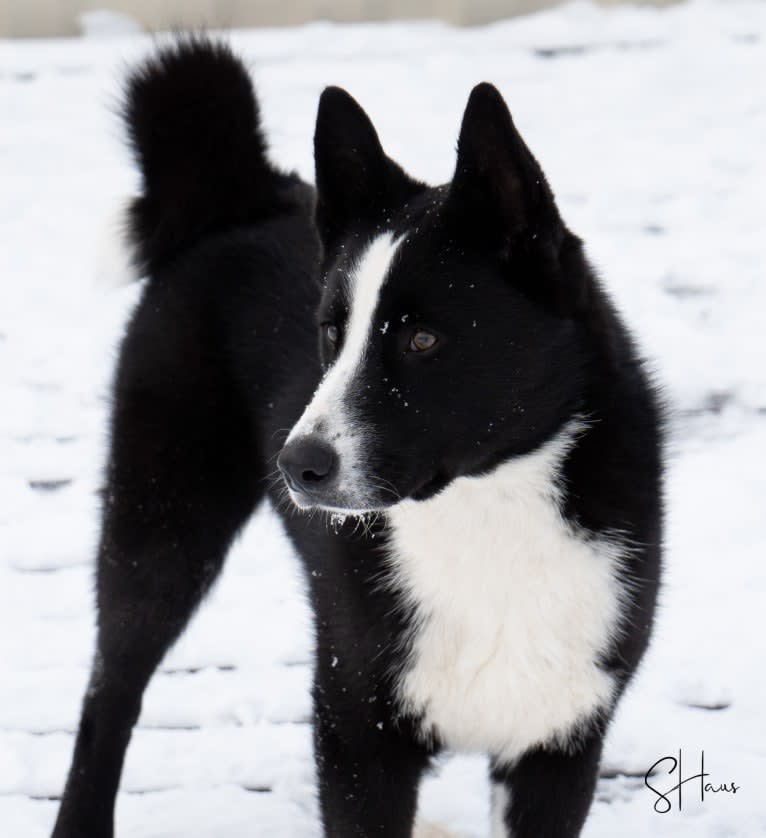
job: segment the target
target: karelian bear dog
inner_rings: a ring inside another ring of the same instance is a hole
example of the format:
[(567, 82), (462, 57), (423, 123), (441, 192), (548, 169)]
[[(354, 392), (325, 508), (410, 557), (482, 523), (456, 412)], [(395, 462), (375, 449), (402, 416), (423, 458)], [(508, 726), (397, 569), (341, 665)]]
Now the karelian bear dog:
[(369, 117), (347, 92), (329, 87), (320, 98), (315, 136), (316, 190), (269, 163), (250, 76), (226, 46), (191, 36), (157, 52), (129, 77), (124, 117), (144, 182), (129, 214), (134, 258), (148, 279), (123, 341), (116, 376), (97, 575), (98, 642), (71, 769), (54, 834), (55, 838), (112, 837), (114, 801), (125, 752), (147, 682), (220, 571), (232, 540), (260, 502), (270, 496), (304, 564), (315, 620), (314, 736), (321, 818), (327, 838), (410, 838), (421, 776), (442, 748), (485, 752), (490, 756), (494, 838), (573, 838), (579, 834), (594, 793), (605, 730), (649, 639), (660, 570), (662, 507), (662, 418), (658, 400), (632, 339), (586, 259), (581, 241), (563, 222), (542, 169), (523, 141), (499, 92), (486, 82), (473, 89), (464, 112), (452, 182), (433, 188), (413, 178), (385, 154)]

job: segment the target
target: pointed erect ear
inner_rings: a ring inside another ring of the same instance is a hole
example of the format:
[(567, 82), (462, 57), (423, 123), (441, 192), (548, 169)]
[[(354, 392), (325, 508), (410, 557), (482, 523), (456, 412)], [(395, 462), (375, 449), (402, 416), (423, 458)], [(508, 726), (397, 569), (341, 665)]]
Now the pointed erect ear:
[(556, 234), (562, 227), (551, 190), (540, 167), (514, 126), (510, 113), (500, 93), (491, 84), (481, 83), (472, 90), (464, 115), (458, 145), (457, 165), (448, 197), (448, 207), (464, 226), (482, 238), (487, 238), (504, 247), (509, 246), (521, 235)]
[(425, 186), (411, 178), (394, 162), (385, 155), (372, 122), (358, 103), (343, 88), (329, 87), (322, 92), (319, 104), (314, 140), (317, 194), (317, 222), (325, 247), (330, 247), (346, 232), (356, 226), (378, 223), (400, 208)]

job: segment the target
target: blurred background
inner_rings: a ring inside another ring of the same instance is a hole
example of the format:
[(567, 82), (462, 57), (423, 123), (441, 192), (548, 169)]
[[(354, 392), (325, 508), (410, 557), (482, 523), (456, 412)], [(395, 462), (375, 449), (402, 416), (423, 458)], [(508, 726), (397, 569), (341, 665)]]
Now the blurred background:
[[(26, 38), (31, 37), (69, 36), (96, 29), (155, 31), (171, 28), (204, 26), (214, 28), (228, 28), (293, 25), (315, 20), (346, 22), (404, 19), (438, 19), (460, 25), (476, 25), (560, 5), (561, 0), (289, 0), (170, 0), (164, 3), (152, 0), (16, 0), (0, 0), (0, 37)], [(679, 0), (632, 0), (631, 5), (660, 7), (675, 4)], [(595, 0), (601, 6), (627, 5), (626, 0)]]

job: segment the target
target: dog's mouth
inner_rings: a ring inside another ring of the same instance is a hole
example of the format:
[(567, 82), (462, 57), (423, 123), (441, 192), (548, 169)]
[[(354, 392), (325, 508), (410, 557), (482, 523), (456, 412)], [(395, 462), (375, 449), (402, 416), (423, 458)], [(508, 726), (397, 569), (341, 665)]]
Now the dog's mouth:
[(348, 496), (339, 491), (319, 492), (306, 491), (296, 487), (288, 486), (290, 498), (296, 507), (304, 511), (323, 511), (332, 515), (362, 518), (389, 510), (406, 500), (423, 501), (432, 497), (443, 489), (451, 480), (447, 474), (442, 472), (430, 476), (405, 495), (401, 495), (392, 489), (388, 490), (389, 496), (384, 498), (365, 493), (361, 496)]
[(314, 434), (296, 438), (286, 444), (279, 456), (277, 462), (293, 505), (302, 510), (320, 510), (336, 515), (363, 516), (386, 511), (407, 499), (418, 501), (430, 498), (446, 486), (451, 478), (444, 469), (429, 470), (425, 477), (406, 486), (396, 485), (381, 475), (366, 473), (361, 463), (343, 463), (336, 450), (322, 437)]
[(321, 491), (313, 492), (288, 485), (289, 496), (292, 502), (297, 508), (303, 511), (323, 511), (337, 516), (362, 517), (382, 512), (394, 504), (380, 502), (372, 498), (347, 495), (340, 491)]
[(363, 518), (383, 513), (394, 508), (403, 501), (424, 499), (433, 495), (448, 481), (443, 478), (431, 477), (413, 492), (402, 494), (390, 484), (386, 486), (381, 478), (373, 478), (369, 486), (360, 486), (358, 490), (352, 491), (344, 490), (343, 481), (336, 487), (327, 487), (323, 490), (307, 491), (302, 487), (292, 486), (286, 481), (290, 499), (296, 508), (306, 512), (319, 511), (340, 517), (350, 517)]

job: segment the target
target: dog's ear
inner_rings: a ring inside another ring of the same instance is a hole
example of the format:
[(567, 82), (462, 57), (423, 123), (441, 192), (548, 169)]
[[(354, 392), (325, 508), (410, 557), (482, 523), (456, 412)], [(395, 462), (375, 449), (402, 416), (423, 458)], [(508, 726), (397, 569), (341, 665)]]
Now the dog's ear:
[(447, 203), (450, 213), (459, 219), (461, 228), (474, 235), (504, 248), (513, 247), (513, 242), (523, 236), (536, 237), (542, 234), (559, 234), (562, 227), (553, 196), (541, 168), (516, 129), (507, 106), (497, 89), (487, 82), (473, 88), (463, 118), (458, 144), (456, 169), (450, 187)]
[(343, 88), (329, 87), (323, 91), (319, 103), (314, 140), (317, 196), (317, 223), (325, 248), (331, 248), (345, 232), (355, 227), (380, 223), (425, 187), (410, 177), (396, 163), (386, 156), (372, 122), (358, 103)]

